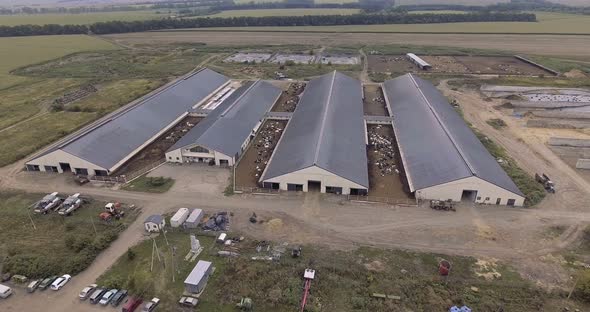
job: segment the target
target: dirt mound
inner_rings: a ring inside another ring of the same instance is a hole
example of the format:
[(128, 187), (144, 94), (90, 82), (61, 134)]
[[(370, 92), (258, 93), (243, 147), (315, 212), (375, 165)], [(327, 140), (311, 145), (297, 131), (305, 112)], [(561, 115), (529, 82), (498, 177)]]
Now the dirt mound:
[(573, 69), (569, 71), (565, 73), (564, 72), (564, 76), (568, 78), (587, 78), (588, 76), (582, 71), (578, 69)]

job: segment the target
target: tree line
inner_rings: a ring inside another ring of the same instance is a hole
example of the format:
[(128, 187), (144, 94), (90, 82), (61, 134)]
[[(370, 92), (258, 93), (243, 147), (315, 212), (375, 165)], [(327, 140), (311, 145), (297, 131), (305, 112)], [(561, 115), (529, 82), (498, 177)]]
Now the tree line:
[(320, 26), (353, 25), (400, 24), (451, 23), (462, 22), (494, 22), (498, 21), (511, 22), (536, 22), (536, 15), (529, 13), (511, 13), (484, 12), (480, 13), (458, 14), (405, 14), (401, 13), (381, 14), (326, 15), (304, 16), (282, 16), (214, 18), (209, 17), (199, 18), (169, 18), (157, 20), (133, 21), (121, 21), (101, 22), (88, 25), (34, 25), (0, 26), (0, 37), (18, 36), (77, 34), (107, 34), (137, 32), (157, 30), (191, 28), (226, 27), (277, 26)]

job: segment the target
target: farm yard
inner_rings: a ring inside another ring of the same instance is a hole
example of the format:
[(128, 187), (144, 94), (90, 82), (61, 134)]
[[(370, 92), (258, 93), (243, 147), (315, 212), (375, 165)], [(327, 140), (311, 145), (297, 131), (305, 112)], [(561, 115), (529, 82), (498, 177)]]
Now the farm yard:
[(235, 184), (237, 189), (244, 188), (246, 189), (259, 187), (258, 181), (267, 165), (272, 154), (286, 127), (287, 121), (282, 121), (268, 120), (261, 126), (259, 131), (242, 157), (235, 170)]
[(279, 98), (271, 110), (273, 112), (294, 112), (299, 100), (299, 96), (303, 93), (306, 84), (298, 82), (296, 83), (290, 83), (286, 90), (284, 90)]
[[(447, 55), (418, 55), (433, 67), (427, 71), (430, 72), (444, 74), (489, 74), (512, 75), (552, 75), (552, 73), (513, 57), (509, 56), (471, 56), (459, 55), (455, 56)], [(409, 61), (405, 55), (368, 55), (369, 70), (376, 72), (404, 73), (409, 72), (421, 73), (426, 72)]]
[(365, 115), (374, 116), (389, 116), (386, 105), (381, 88), (377, 85), (364, 85), (364, 95), (363, 106)]

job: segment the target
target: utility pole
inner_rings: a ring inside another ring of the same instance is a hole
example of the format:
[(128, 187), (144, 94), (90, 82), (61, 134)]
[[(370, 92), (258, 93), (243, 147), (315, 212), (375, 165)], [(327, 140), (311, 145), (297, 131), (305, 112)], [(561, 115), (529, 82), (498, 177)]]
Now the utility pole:
[(166, 234), (167, 231), (165, 230), (163, 230), (163, 233), (167, 246), (169, 246), (169, 243), (167, 239)]
[(32, 225), (35, 231), (36, 229), (37, 231), (36, 226), (34, 222), (30, 213), (30, 209), (27, 209), (28, 215)]
[(97, 230), (93, 221), (93, 219), (94, 218), (90, 217), (91, 222), (96, 236), (98, 236)]

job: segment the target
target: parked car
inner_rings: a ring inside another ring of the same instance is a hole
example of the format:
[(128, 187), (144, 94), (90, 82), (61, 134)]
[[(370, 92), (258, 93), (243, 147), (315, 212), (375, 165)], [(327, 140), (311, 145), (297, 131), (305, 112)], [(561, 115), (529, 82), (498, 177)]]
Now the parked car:
[(12, 294), (12, 289), (10, 287), (0, 284), (0, 298), (4, 299), (8, 297)]
[(108, 291), (102, 296), (102, 297), (99, 302), (102, 305), (106, 305), (111, 301), (113, 297), (118, 291), (117, 289), (112, 289)]
[(126, 302), (122, 309), (122, 312), (132, 312), (142, 303), (142, 299), (141, 298), (133, 297), (131, 299)]
[(54, 281), (53, 282), (50, 287), (53, 290), (57, 291), (61, 289), (66, 283), (70, 281), (72, 277), (68, 274), (64, 274), (64, 275), (58, 278)]
[(86, 300), (96, 288), (97, 286), (97, 284), (91, 284), (89, 285), (83, 289), (82, 290), (79, 294), (79, 299), (82, 300)]
[(184, 306), (193, 307), (197, 305), (198, 303), (198, 299), (191, 297), (181, 297), (178, 303)]
[(111, 305), (115, 307), (119, 305), (124, 299), (127, 296), (128, 292), (127, 290), (119, 290), (112, 299), (111, 301)]
[(51, 276), (53, 277), (49, 277), (42, 280), (38, 287), (39, 290), (44, 290), (48, 288), (53, 282), (54, 281), (59, 277), (57, 276)]
[(26, 289), (28, 293), (32, 293), (37, 289), (41, 282), (41, 280), (33, 280), (27, 285)]
[(150, 312), (154, 311), (158, 304), (159, 304), (160, 300), (159, 298), (152, 298), (152, 300), (145, 304), (142, 311), (145, 312)]
[(97, 288), (90, 296), (90, 303), (94, 304), (98, 303), (104, 294), (107, 290), (104, 288)]

